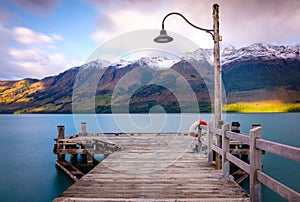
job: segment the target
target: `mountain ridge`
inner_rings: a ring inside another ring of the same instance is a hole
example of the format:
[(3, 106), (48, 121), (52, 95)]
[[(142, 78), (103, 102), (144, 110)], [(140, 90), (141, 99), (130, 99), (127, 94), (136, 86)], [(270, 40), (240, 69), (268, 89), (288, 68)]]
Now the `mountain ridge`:
[[(161, 105), (168, 112), (176, 112), (211, 111), (212, 106), (211, 91), (213, 84), (212, 49), (199, 49), (174, 59), (163, 57), (143, 57), (137, 60), (129, 61), (119, 61), (113, 64), (100, 60), (96, 60), (78, 67), (74, 67), (59, 74), (41, 79), (24, 79), (16, 81), (0, 81), (0, 113), (72, 113), (72, 99), (74, 86), (78, 85), (78, 80), (82, 79), (83, 92), (89, 84), (84, 81), (98, 81), (95, 92), (95, 108), (97, 113), (111, 113), (111, 104), (116, 105), (117, 112), (128, 112), (123, 108), (128, 108), (132, 113), (147, 112), (155, 105)], [(226, 94), (227, 104), (232, 104), (242, 102), (260, 102), (266, 100), (273, 100), (284, 103), (300, 103), (300, 46), (277, 46), (257, 43), (250, 46), (237, 49), (233, 47), (226, 47), (222, 52), (222, 62), (224, 89)], [(191, 88), (197, 101), (191, 99), (193, 95), (188, 98), (183, 97), (187, 88)], [(195, 109), (190, 103), (197, 102), (199, 109)], [(84, 109), (82, 113), (92, 113), (92, 109)], [(86, 92), (84, 96), (93, 96), (91, 92)], [(114, 96), (117, 88), (121, 93)], [(112, 102), (112, 95), (117, 99)], [(101, 78), (96, 78), (96, 75), (101, 75)], [(80, 72), (82, 78), (77, 77)]]

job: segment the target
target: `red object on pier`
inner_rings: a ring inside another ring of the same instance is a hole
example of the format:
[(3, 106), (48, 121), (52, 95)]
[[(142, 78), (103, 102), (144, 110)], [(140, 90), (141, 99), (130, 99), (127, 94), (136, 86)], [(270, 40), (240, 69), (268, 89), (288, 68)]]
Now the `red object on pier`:
[(207, 123), (203, 120), (199, 119), (201, 120), (194, 122), (191, 126), (189, 130), (189, 134), (194, 137), (198, 137), (198, 135), (199, 134), (195, 133), (195, 128), (201, 126), (199, 125), (203, 125), (207, 126)]

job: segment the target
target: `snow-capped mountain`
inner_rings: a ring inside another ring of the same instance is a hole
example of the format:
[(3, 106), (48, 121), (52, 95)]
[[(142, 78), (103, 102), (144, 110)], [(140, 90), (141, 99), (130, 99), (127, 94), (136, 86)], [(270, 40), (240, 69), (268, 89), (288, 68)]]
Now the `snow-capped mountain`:
[(118, 68), (123, 68), (129, 65), (134, 64), (138, 65), (139, 66), (147, 66), (155, 70), (163, 70), (167, 69), (171, 67), (180, 60), (179, 58), (175, 59), (170, 59), (166, 57), (160, 56), (156, 57), (141, 57), (140, 59), (136, 60), (129, 60), (129, 61), (122, 59), (110, 65), (120, 69)]
[(114, 67), (119, 69), (120, 68), (126, 67), (127, 66), (131, 64), (132, 62), (133, 61), (129, 61), (122, 59), (118, 60), (118, 61), (111, 64), (110, 65), (110, 66), (114, 66)]
[(166, 57), (161, 56), (157, 57), (153, 57), (149, 58), (147, 57), (143, 57), (135, 62), (142, 66), (147, 66), (153, 69), (158, 70), (163, 70), (167, 69), (171, 67), (180, 60), (178, 59), (170, 59)]
[[(234, 46), (229, 46), (224, 48), (221, 52), (221, 65), (227, 65), (238, 60), (251, 60), (255, 58), (263, 60), (284, 59), (295, 59), (299, 60), (300, 58), (299, 54), (300, 50), (300, 46), (280, 46), (264, 44), (260, 43), (256, 43), (249, 46), (236, 49)], [(111, 64), (111, 66), (115, 66), (117, 68), (123, 68), (131, 64), (136, 64), (142, 66), (147, 66), (155, 70), (164, 70), (170, 68), (179, 61), (184, 60), (192, 62), (195, 61), (205, 61), (209, 64), (213, 66), (214, 57), (213, 54), (213, 49), (204, 49), (200, 48), (192, 52), (188, 52), (181, 56), (175, 59), (170, 59), (166, 57), (161, 56), (157, 57), (142, 57), (137, 60), (133, 60), (129, 61), (121, 59), (115, 63)], [(97, 63), (102, 63), (102, 66), (108, 66), (108, 62), (104, 63), (101, 61)], [(92, 62), (89, 66), (93, 66)]]
[(237, 60), (249, 60), (254, 58), (258, 58), (263, 60), (282, 59), (300, 59), (299, 53), (300, 51), (300, 46), (283, 46), (269, 45), (260, 43), (256, 43), (247, 47), (236, 49), (232, 46), (229, 46), (225, 48), (222, 52), (221, 60), (223, 65), (228, 64)]
[[(155, 57), (142, 57), (136, 60), (127, 60), (121, 59), (116, 62), (112, 63), (104, 60), (98, 59), (85, 64), (79, 68), (85, 69), (98, 67), (97, 68), (103, 69), (110, 66), (113, 66), (118, 69), (126, 67), (132, 64), (140, 66), (147, 66), (155, 70), (165, 70), (172, 67), (175, 64), (182, 60), (190, 61), (191, 62), (196, 61), (201, 62), (205, 61), (213, 67), (214, 56), (213, 55), (213, 49), (204, 49), (200, 48), (192, 52), (188, 52), (181, 56), (175, 59), (170, 59), (166, 57), (161, 56)], [(263, 60), (284, 59), (295, 59), (300, 60), (300, 45), (294, 46), (281, 46), (258, 43), (256, 43), (249, 46), (236, 49), (234, 46), (228, 46), (224, 48), (221, 52), (221, 65), (227, 65), (234, 61), (247, 60), (251, 60), (255, 58)]]
[[(180, 112), (178, 102), (171, 92), (186, 93), (183, 83), (188, 83), (196, 94), (201, 110), (210, 111), (211, 101), (207, 89), (213, 86), (213, 49), (199, 49), (192, 52), (187, 53), (175, 59), (164, 57), (145, 57), (135, 60), (121, 60), (112, 64), (102, 60), (96, 60), (78, 67), (73, 68), (54, 76), (47, 77), (41, 80), (33, 79), (5, 82), (0, 82), (0, 88), (5, 89), (0, 92), (1, 113), (70, 113), (72, 109), (72, 94), (76, 78), (83, 82), (81, 92), (87, 94), (79, 98), (85, 103), (84, 98), (91, 96), (92, 91), (88, 90), (89, 85), (95, 78), (97, 85), (95, 111), (103, 113), (111, 113), (111, 97), (117, 85), (121, 94), (117, 103), (121, 110), (128, 96), (130, 96), (130, 105), (134, 112), (146, 112), (155, 104), (161, 105), (169, 112)], [(248, 102), (255, 102), (269, 100), (275, 100), (285, 103), (300, 103), (300, 46), (276, 46), (257, 43), (247, 47), (239, 48), (228, 46), (221, 51), (222, 71), (222, 79), (226, 95), (227, 103)], [(185, 109), (190, 109), (188, 103), (190, 98), (186, 97)], [(84, 109), (83, 113), (90, 112), (95, 112), (91, 109)], [(96, 76), (101, 74), (101, 80)], [(23, 100), (30, 100), (30, 102), (23, 102)], [(77, 74), (82, 70), (79, 77)], [(170, 68), (176, 71), (169, 71)], [(124, 84), (120, 85), (121, 80)]]
[[(221, 50), (221, 64), (223, 65), (228, 64), (237, 60), (249, 60), (255, 58), (266, 60), (279, 59), (295, 59), (300, 60), (300, 45), (294, 46), (281, 46), (258, 43), (256, 43), (249, 46), (236, 49), (234, 46), (228, 46)], [(180, 59), (190, 61), (194, 60), (199, 61), (206, 61), (213, 65), (214, 58), (213, 53), (213, 49), (201, 49), (201, 48), (193, 52), (189, 52), (184, 55), (180, 57)]]
[(206, 61), (211, 65), (213, 65), (214, 58), (213, 57), (213, 50), (211, 49), (204, 49), (200, 48), (192, 52), (188, 52), (179, 58), (182, 60), (191, 61)]
[(95, 68), (103, 69), (109, 66), (110, 64), (109, 62), (104, 60), (99, 59), (95, 59), (97, 60), (92, 61), (81, 66), (80, 68), (84, 69)]

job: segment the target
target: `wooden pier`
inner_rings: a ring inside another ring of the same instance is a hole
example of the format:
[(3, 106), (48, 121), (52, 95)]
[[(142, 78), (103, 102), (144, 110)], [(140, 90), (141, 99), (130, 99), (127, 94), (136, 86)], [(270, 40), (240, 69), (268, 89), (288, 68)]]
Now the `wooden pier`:
[(157, 201), (249, 201), (248, 194), (231, 179), (222, 178), (222, 172), (215, 169), (207, 163), (207, 158), (202, 154), (197, 153), (193, 151), (194, 138), (187, 136), (156, 136), (152, 137), (97, 137), (103, 142), (105, 138), (110, 142), (114, 142), (121, 146), (121, 150), (113, 153), (66, 191), (59, 196), (55, 201)]
[[(293, 147), (272, 142), (261, 139), (261, 127), (256, 127), (247, 134), (241, 134), (229, 131), (229, 124), (223, 125), (222, 129), (213, 128), (209, 126), (200, 126), (198, 139), (183, 133), (164, 134), (160, 133), (108, 133), (88, 133), (84, 131), (78, 134), (65, 137), (60, 132), (56, 140), (55, 152), (58, 157), (58, 161), (64, 161), (64, 155), (78, 153), (86, 155), (88, 150), (91, 157), (98, 152), (111, 153), (108, 157), (54, 200), (55, 202), (62, 201), (261, 201), (261, 184), (264, 184), (289, 201), (300, 201), (300, 194), (262, 172), (262, 156), (263, 150), (295, 161), (300, 162), (300, 149)], [(230, 171), (230, 162), (242, 169), (242, 176), (250, 175), (250, 194), (248, 194), (234, 181)], [(235, 156), (238, 154), (250, 154), (250, 163), (245, 162)], [(249, 149), (239, 149), (233, 145), (246, 144)], [(206, 147), (206, 151), (195, 152), (195, 148), (200, 149)]]

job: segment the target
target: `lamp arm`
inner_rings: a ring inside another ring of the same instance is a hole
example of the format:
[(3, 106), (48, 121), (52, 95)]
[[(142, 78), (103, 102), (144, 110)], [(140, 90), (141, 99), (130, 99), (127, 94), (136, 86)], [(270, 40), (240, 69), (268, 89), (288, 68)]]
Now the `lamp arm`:
[(162, 29), (164, 29), (164, 23), (167, 17), (171, 15), (178, 15), (182, 17), (188, 24), (197, 29), (204, 31), (208, 33), (214, 38), (214, 33), (213, 35), (214, 30), (212, 29), (207, 29), (199, 27), (193, 24), (188, 20), (180, 13), (176, 12), (172, 12), (168, 14), (164, 17), (164, 18), (162, 22)]

